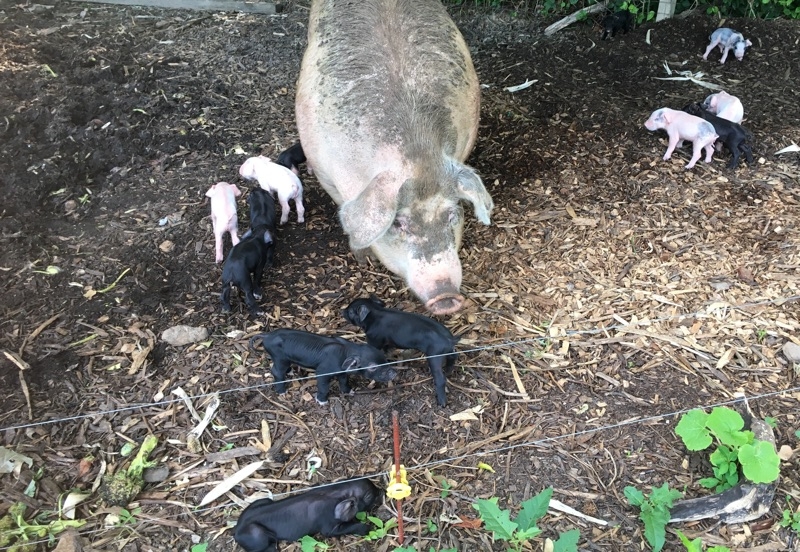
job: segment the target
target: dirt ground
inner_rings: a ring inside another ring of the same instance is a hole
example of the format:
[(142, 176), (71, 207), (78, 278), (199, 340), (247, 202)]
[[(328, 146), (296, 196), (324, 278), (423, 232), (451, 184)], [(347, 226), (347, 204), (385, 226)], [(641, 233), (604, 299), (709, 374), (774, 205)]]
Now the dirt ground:
[[(728, 20), (754, 42), (742, 61), (701, 60), (710, 32), (719, 22), (702, 14), (643, 26), (605, 42), (591, 23), (577, 24), (549, 38), (541, 33), (547, 21), (520, 13), (452, 9), (469, 46), (483, 88), (479, 141), (470, 158), (496, 202), (492, 226), (481, 226), (468, 208), (462, 257), (467, 308), (440, 320), (462, 337), (457, 371), (449, 379), (447, 407), (438, 408), (426, 364), (413, 352), (404, 352), (399, 377), (389, 386), (352, 377), (355, 396), (342, 396), (334, 384), (329, 406), (316, 405), (314, 378), (297, 381), (283, 397), (270, 390), (266, 355), (247, 352), (247, 339), (256, 332), (283, 327), (362, 338), (340, 313), (352, 299), (374, 292), (392, 306), (422, 313), (422, 307), (398, 279), (378, 264), (359, 264), (349, 251), (329, 197), (305, 174), (306, 223), (280, 227), (275, 266), (264, 278), (263, 318), (249, 320), (240, 300), (229, 315), (219, 311), (220, 266), (216, 265), (206, 189), (217, 181), (239, 182), (237, 168), (249, 154), (274, 156), (297, 140), (293, 109), (294, 86), (306, 40), (307, 2), (290, 4), (276, 17), (60, 3), (0, 2), (0, 349), (18, 356), (0, 355), (0, 444), (33, 458), (33, 466), (1, 477), (0, 515), (17, 500), (28, 503), (28, 515), (55, 514), (60, 496), (70, 490), (91, 491), (100, 474), (126, 468), (120, 449), (153, 433), (160, 441), (152, 457), (170, 470), (165, 479), (147, 485), (128, 510), (136, 513), (127, 523), (103, 525), (109, 511), (95, 492), (77, 508), (84, 550), (188, 550), (193, 543), (210, 541), (209, 550), (235, 550), (229, 530), (248, 498), (260, 490), (281, 493), (360, 474), (381, 478), (392, 463), (391, 411), (399, 412), (403, 461), (415, 493), (404, 504), (406, 543), (419, 549), (502, 550), (485, 529), (471, 527), (474, 499), (496, 496), (507, 509), (552, 485), (556, 499), (609, 526), (551, 510), (532, 549), (565, 530), (580, 528), (580, 550), (641, 550), (643, 529), (622, 493), (627, 484), (646, 490), (666, 483), (692, 497), (707, 493), (697, 483), (709, 466), (689, 455), (673, 431), (679, 412), (748, 396), (756, 414), (775, 418), (777, 446), (798, 447), (798, 369), (780, 352), (788, 340), (800, 343), (800, 153), (774, 154), (800, 138), (800, 22)], [(754, 166), (726, 169), (727, 151), (687, 172), (688, 147), (662, 162), (667, 137), (642, 127), (651, 111), (701, 100), (712, 91), (686, 80), (666, 80), (665, 65), (722, 87), (742, 100), (755, 156)], [(687, 535), (736, 549), (798, 550), (797, 535), (778, 525), (783, 509), (799, 504), (797, 456), (782, 463), (782, 475), (771, 510), (756, 522), (726, 526), (707, 521), (676, 525)], [(219, 393), (220, 408), (194, 453), (187, 445), (187, 432), (197, 424), (173, 390), (181, 387), (203, 415), (210, 393)], [(257, 460), (266, 460), (260, 470), (207, 506), (196, 506), (219, 481)], [(207, 327), (208, 340), (174, 348), (160, 340), (161, 331), (178, 324)], [(327, 540), (333, 550), (392, 550), (398, 542), (392, 536), (368, 545), (353, 537)], [(240, 227), (247, 228), (246, 193), (239, 202)], [(33, 476), (39, 477), (35, 497), (22, 493)], [(671, 525), (666, 550), (681, 549)], [(528, 81), (534, 84), (513, 94), (504, 88)], [(320, 457), (321, 468), (309, 473), (308, 457)], [(471, 419), (450, 419), (471, 408)], [(269, 456), (257, 447), (275, 443)]]

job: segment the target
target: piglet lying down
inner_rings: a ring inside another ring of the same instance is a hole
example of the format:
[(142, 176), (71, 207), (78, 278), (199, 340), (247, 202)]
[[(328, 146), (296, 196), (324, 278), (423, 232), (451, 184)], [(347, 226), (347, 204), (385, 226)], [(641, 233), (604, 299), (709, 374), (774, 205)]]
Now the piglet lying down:
[(356, 513), (370, 509), (379, 497), (379, 489), (365, 478), (321, 486), (279, 501), (274, 501), (268, 498), (255, 501), (242, 512), (235, 527), (234, 540), (247, 552), (278, 552), (278, 541), (296, 541), (306, 535), (320, 534), (329, 537), (351, 534), (367, 535), (369, 527), (356, 519)]

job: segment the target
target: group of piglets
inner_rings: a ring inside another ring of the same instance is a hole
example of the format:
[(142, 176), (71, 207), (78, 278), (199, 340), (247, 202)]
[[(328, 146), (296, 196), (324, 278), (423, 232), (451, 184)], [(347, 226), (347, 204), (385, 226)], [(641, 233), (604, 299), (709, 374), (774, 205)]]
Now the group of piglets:
[(663, 159), (669, 160), (676, 147), (682, 147), (684, 139), (693, 143), (693, 154), (685, 169), (691, 169), (700, 158), (704, 149), (706, 154), (705, 162), (710, 163), (716, 145), (719, 152), (724, 145), (731, 153), (733, 157), (726, 167), (733, 169), (737, 168), (740, 155), (744, 154), (749, 166), (754, 161), (749, 143), (750, 133), (740, 125), (744, 112), (741, 100), (727, 93), (722, 91), (708, 96), (703, 103), (690, 103), (680, 111), (667, 108), (661, 108), (653, 112), (644, 124), (645, 128), (651, 131), (662, 129), (666, 131), (669, 138), (668, 147)]
[(343, 313), (344, 319), (364, 330), (368, 344), (354, 343), (343, 338), (315, 334), (301, 330), (283, 329), (257, 334), (250, 339), (249, 346), (253, 352), (258, 341), (272, 360), (271, 372), (274, 379), (274, 387), (279, 394), (285, 393), (287, 372), (293, 364), (315, 371), (317, 382), (316, 400), (321, 405), (327, 405), (331, 380), (337, 378), (341, 393), (348, 394), (352, 392), (347, 379), (348, 374), (359, 373), (374, 381), (385, 382), (393, 380), (397, 374), (388, 364), (384, 353), (390, 349), (412, 349), (420, 351), (426, 355), (436, 390), (437, 401), (440, 406), (446, 406), (446, 375), (452, 371), (456, 358), (455, 345), (459, 340), (444, 325), (429, 317), (386, 307), (383, 301), (374, 296), (353, 301)]
[(223, 239), (225, 232), (230, 233), (233, 246), (223, 266), (221, 302), (223, 311), (230, 311), (230, 296), (233, 285), (244, 292), (248, 310), (256, 317), (259, 313), (257, 302), (262, 297), (260, 285), (265, 267), (272, 266), (276, 232), (276, 209), (273, 194), (277, 195), (281, 208), (280, 224), (286, 224), (289, 216), (289, 199), (295, 202), (299, 223), (304, 222), (304, 207), (302, 201), (303, 188), (298, 176), (297, 166), (306, 160), (299, 142), (282, 153), (275, 164), (266, 157), (261, 156), (248, 158), (239, 169), (240, 176), (246, 180), (256, 180), (260, 187), (252, 189), (248, 198), (250, 214), (250, 230), (240, 239), (238, 235), (237, 198), (243, 193), (236, 185), (225, 182), (216, 183), (205, 193), (210, 199), (212, 224), (215, 238), (215, 259), (218, 264), (223, 261)]

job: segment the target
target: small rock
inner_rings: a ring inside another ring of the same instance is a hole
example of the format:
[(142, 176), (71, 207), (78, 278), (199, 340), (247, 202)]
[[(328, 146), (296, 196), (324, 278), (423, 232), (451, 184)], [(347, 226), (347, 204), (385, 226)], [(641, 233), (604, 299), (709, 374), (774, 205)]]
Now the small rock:
[(168, 478), (169, 474), (169, 467), (162, 465), (157, 466), (145, 468), (142, 473), (143, 480), (148, 483), (157, 483), (162, 482)]
[(173, 251), (175, 246), (173, 242), (169, 240), (165, 240), (159, 245), (159, 249), (163, 252), (165, 253), (169, 253)]
[(790, 341), (789, 341), (783, 346), (782, 351), (787, 360), (794, 363), (800, 363), (800, 346)]
[(174, 346), (181, 346), (207, 339), (209, 334), (205, 327), (195, 327), (184, 325), (178, 325), (162, 331), (161, 339)]
[(73, 200), (67, 200), (64, 204), (65, 213), (70, 214), (74, 212), (77, 208), (77, 202)]
[(59, 538), (57, 546), (53, 550), (53, 552), (82, 552), (83, 548), (79, 534), (77, 531), (71, 529), (64, 532)]

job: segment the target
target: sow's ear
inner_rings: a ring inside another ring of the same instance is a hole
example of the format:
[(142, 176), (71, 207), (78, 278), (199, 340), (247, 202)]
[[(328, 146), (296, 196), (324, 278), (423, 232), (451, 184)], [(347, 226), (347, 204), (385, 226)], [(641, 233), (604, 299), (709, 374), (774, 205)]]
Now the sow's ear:
[(367, 248), (385, 233), (394, 221), (397, 209), (397, 194), (404, 181), (396, 175), (389, 172), (382, 172), (376, 176), (362, 192), (354, 199), (343, 204), (339, 210), (339, 215), (344, 231), (348, 234), (350, 241), (350, 247), (355, 250)]
[(457, 195), (459, 199), (463, 199), (471, 202), (474, 208), (476, 217), (481, 222), (486, 225), (490, 225), (490, 215), (494, 205), (493, 200), (485, 188), (481, 179), (472, 168), (456, 162), (452, 162), (452, 169), (456, 173), (457, 185)]
[(357, 500), (351, 497), (338, 503), (335, 507), (334, 515), (337, 520), (346, 522), (354, 519), (357, 513)]

